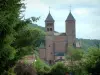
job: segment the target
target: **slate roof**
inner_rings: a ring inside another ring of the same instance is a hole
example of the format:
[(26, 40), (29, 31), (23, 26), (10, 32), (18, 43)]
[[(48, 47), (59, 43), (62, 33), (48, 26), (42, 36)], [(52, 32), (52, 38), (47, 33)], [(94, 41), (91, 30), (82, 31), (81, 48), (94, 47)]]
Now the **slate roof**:
[(61, 33), (60, 36), (66, 36), (66, 33)]
[(46, 22), (54, 22), (54, 20), (50, 13), (50, 11), (45, 21)]
[(75, 21), (75, 19), (72, 14), (71, 12), (70, 12), (66, 20), (64, 21), (73, 20)]

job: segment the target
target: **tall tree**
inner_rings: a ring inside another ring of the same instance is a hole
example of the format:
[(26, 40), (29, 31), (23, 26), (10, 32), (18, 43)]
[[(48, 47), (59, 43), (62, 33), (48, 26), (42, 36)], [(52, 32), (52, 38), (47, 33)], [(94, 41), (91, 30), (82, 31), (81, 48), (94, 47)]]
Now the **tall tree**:
[(39, 46), (40, 45), (36, 43), (39, 42), (41, 36), (42, 36), (40, 32), (41, 32), (41, 31), (37, 29), (31, 30), (27, 28), (28, 23), (32, 23), (31, 20), (35, 21), (35, 20), (39, 19), (37, 18), (32, 17), (30, 21), (30, 19), (22, 20), (21, 19), (20, 14), (23, 8), (24, 4), (21, 1), (23, 0), (0, 0), (0, 75), (3, 75), (4, 72), (8, 70), (8, 68), (13, 66), (16, 62), (18, 60), (25, 55), (29, 54), (30, 52), (31, 54), (34, 48)]
[(0, 1), (0, 75), (3, 75), (1, 74), (5, 71), (4, 70), (8, 69), (7, 65), (5, 65), (9, 62), (8, 61), (13, 59), (14, 58), (14, 54), (16, 53), (15, 47), (14, 49), (11, 45), (12, 43), (15, 39), (15, 37), (14, 37), (16, 33), (14, 29), (14, 28), (18, 22), (19, 19), (20, 9), (22, 6), (21, 0), (3, 0), (5, 1), (1, 0)]
[(94, 48), (96, 47), (92, 48), (89, 48), (88, 52), (85, 54), (84, 55), (83, 61), (84, 65), (83, 65), (86, 69), (87, 71), (93, 75), (100, 75), (100, 50), (97, 49), (99, 48)]

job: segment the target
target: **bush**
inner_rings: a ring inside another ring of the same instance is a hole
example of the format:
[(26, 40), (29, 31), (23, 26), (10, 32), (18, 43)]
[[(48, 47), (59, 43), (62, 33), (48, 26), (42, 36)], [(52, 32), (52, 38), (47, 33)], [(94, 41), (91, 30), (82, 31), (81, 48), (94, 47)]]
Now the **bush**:
[(65, 64), (61, 62), (59, 62), (54, 65), (52, 67), (51, 71), (49, 75), (66, 75), (66, 74), (68, 71), (67, 65), (66, 67)]
[(50, 68), (51, 69), (49, 65), (48, 65), (43, 61), (38, 58), (36, 62), (33, 63), (33, 65), (35, 68), (37, 72), (37, 75), (46, 75), (50, 72)]
[(8, 71), (5, 71), (4, 74), (1, 75), (16, 75), (14, 71), (14, 66), (13, 68), (9, 68)]
[(20, 63), (18, 63), (15, 68), (14, 70), (16, 74), (17, 75), (36, 75), (36, 71), (35, 70), (32, 66), (32, 65)]

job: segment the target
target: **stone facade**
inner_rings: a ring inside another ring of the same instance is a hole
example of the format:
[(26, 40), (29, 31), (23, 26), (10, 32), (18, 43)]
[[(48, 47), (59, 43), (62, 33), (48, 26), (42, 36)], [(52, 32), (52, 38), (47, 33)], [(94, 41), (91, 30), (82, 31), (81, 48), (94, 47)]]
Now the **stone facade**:
[(54, 26), (54, 22), (55, 22), (50, 13), (50, 11), (45, 21), (46, 34), (45, 39), (45, 48), (40, 48), (39, 51), (40, 58), (50, 63), (50, 64), (54, 62), (55, 61), (60, 60), (64, 60), (64, 55), (67, 51), (68, 44), (69, 46), (70, 44), (76, 46), (76, 35), (75, 24), (75, 20), (72, 14), (71, 15), (71, 11), (69, 14), (66, 20), (65, 21), (65, 31), (66, 29), (65, 33), (55, 33)]

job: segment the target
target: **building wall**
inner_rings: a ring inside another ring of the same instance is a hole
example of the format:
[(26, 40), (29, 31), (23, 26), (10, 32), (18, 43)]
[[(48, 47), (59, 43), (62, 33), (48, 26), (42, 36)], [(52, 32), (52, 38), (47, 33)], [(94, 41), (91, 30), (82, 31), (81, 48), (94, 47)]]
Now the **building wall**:
[(40, 48), (39, 51), (39, 57), (44, 60), (45, 60), (46, 54), (45, 50), (46, 52), (46, 49), (44, 48)]
[(53, 36), (47, 36), (45, 37), (46, 41), (46, 59), (47, 61), (52, 60), (54, 60), (54, 56), (53, 43)]
[(68, 39), (68, 44), (71, 44), (76, 43), (76, 34), (75, 30), (76, 32), (75, 27), (75, 21), (68, 21), (65, 23), (66, 27), (66, 32)]
[(52, 60), (53, 61), (59, 58), (59, 56), (56, 57), (54, 56), (55, 52), (64, 52), (65, 54), (66, 50), (66, 48), (67, 44), (66, 46), (67, 40), (67, 36), (45, 36), (45, 41), (46, 39), (45, 44), (46, 42), (45, 49), (41, 48), (39, 51), (40, 57), (42, 59), (46, 59), (48, 61)]
[(54, 42), (55, 44), (55, 49), (54, 47), (56, 53), (57, 52), (65, 52), (66, 50), (66, 48), (67, 44), (66, 46), (67, 41), (67, 37), (65, 36), (55, 36)]

